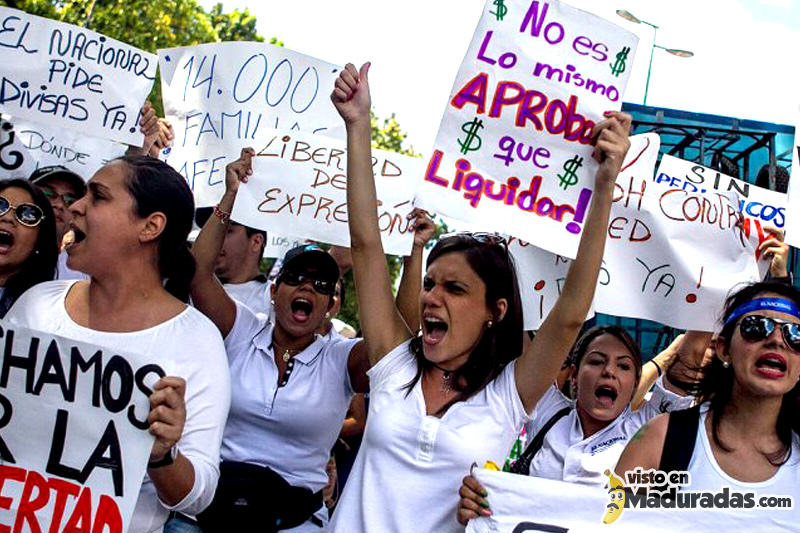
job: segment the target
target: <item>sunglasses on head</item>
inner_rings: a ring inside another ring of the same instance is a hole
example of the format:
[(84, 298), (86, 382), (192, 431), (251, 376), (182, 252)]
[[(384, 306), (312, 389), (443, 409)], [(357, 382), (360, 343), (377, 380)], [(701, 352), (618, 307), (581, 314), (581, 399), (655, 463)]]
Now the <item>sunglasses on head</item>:
[(34, 204), (24, 203), (14, 207), (6, 197), (0, 196), (0, 216), (5, 215), (9, 210), (13, 210), (16, 220), (21, 224), (28, 227), (35, 227), (43, 220), (44, 214), (40, 207)]
[(454, 232), (446, 234), (441, 237), (442, 239), (450, 237), (464, 237), (469, 238), (481, 244), (496, 245), (501, 245), (507, 248), (508, 242), (505, 237), (496, 233), (482, 232), (468, 232)]
[(791, 349), (796, 352), (800, 352), (800, 324), (788, 321), (773, 318), (761, 315), (748, 315), (742, 319), (739, 325), (739, 330), (743, 339), (749, 342), (755, 342), (763, 340), (769, 337), (775, 329), (776, 325), (780, 326), (782, 335), (784, 340)]
[(68, 207), (79, 199), (75, 194), (69, 193), (60, 194), (53, 190), (45, 187), (41, 187), (40, 189), (47, 199), (51, 202), (59, 197), (64, 205), (64, 206)]
[(313, 289), (318, 293), (331, 296), (335, 294), (336, 281), (318, 279), (308, 275), (292, 271), (284, 271), (279, 278), (279, 282), (283, 282), (290, 286), (299, 286), (307, 281), (311, 281)]

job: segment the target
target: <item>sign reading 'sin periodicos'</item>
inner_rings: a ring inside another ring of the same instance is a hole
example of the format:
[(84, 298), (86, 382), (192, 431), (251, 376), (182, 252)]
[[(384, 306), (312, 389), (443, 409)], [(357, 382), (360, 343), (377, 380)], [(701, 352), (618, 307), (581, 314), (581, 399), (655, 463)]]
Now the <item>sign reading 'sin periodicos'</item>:
[(590, 202), (597, 163), (592, 158), (592, 129), (606, 111), (620, 109), (623, 94), (633, 63), (638, 37), (608, 21), (554, 0), (488, 0), (451, 92), (416, 204), (449, 216), (521, 238), (559, 254), (574, 257)]

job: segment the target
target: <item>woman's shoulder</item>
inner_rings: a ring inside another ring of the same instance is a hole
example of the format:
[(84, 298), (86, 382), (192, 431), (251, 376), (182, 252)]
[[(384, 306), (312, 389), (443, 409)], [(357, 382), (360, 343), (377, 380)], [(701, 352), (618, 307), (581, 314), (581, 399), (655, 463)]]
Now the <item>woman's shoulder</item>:
[(58, 305), (72, 286), (78, 282), (75, 280), (54, 280), (37, 284), (25, 291), (14, 304), (6, 315), (6, 319), (21, 322), (27, 322), (31, 320), (44, 320), (56, 313), (65, 312), (63, 304)]
[(222, 337), (218, 329), (211, 320), (198, 310), (191, 305), (187, 305), (185, 309), (178, 315), (174, 318), (174, 324), (182, 341), (195, 345), (208, 345), (209, 343), (224, 350)]

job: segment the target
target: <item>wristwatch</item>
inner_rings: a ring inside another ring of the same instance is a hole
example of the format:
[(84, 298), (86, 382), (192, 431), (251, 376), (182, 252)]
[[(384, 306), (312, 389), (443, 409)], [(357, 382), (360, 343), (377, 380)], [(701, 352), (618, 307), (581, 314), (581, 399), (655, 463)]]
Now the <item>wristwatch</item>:
[(158, 460), (154, 461), (149, 461), (147, 465), (148, 469), (154, 469), (164, 467), (173, 464), (174, 460), (177, 456), (179, 450), (174, 445), (164, 457)]

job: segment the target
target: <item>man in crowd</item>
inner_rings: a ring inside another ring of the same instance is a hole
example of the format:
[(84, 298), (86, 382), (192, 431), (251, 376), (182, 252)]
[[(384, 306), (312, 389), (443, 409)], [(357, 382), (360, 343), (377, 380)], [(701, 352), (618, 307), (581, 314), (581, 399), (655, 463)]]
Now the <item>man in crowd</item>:
[(67, 255), (64, 249), (64, 235), (67, 233), (72, 216), (69, 209), (70, 205), (83, 196), (86, 191), (85, 181), (79, 175), (63, 166), (59, 165), (52, 165), (39, 168), (30, 175), (29, 180), (41, 190), (49, 200), (54, 213), (56, 228), (56, 235), (60, 251), (57, 266), (57, 279), (89, 279), (85, 274), (69, 269), (66, 263)]

